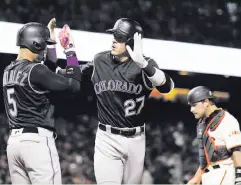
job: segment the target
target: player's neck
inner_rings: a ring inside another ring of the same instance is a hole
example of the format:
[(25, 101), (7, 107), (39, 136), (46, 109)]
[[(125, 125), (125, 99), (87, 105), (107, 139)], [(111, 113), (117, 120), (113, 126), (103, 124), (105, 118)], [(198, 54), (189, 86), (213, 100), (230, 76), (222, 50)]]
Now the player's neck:
[(24, 59), (32, 62), (33, 60), (34, 62), (35, 54), (32, 53), (29, 49), (25, 48), (20, 48), (17, 58), (17, 60), (24, 60)]
[(130, 58), (128, 57), (122, 57), (118, 60), (121, 62), (124, 62), (128, 60)]
[(120, 56), (114, 56), (114, 59), (119, 62), (124, 62), (128, 60), (130, 58), (127, 56), (118, 57)]
[(205, 116), (208, 117), (210, 116), (210, 113), (211, 115), (214, 111), (219, 109), (214, 103), (212, 106), (211, 104), (209, 108), (208, 106), (208, 110), (207, 108)]
[(118, 55), (114, 55), (115, 60), (121, 62), (123, 62), (128, 61), (128, 60), (130, 57), (126, 49), (124, 52)]

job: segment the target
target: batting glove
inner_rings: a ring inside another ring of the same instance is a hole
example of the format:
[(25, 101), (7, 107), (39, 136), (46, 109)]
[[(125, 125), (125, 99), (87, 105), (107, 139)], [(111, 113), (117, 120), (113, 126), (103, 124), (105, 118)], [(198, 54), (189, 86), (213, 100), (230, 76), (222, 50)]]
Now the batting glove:
[(134, 36), (134, 46), (133, 51), (129, 45), (126, 46), (126, 48), (130, 56), (135, 63), (141, 68), (145, 68), (148, 64), (148, 62), (144, 59), (142, 45), (142, 38), (141, 34), (137, 33), (135, 33)]
[(59, 38), (61, 46), (64, 48), (64, 53), (68, 56), (76, 52), (73, 51), (75, 51), (74, 48), (75, 48), (73, 38), (70, 33), (70, 27), (66, 24), (65, 24), (59, 33)]

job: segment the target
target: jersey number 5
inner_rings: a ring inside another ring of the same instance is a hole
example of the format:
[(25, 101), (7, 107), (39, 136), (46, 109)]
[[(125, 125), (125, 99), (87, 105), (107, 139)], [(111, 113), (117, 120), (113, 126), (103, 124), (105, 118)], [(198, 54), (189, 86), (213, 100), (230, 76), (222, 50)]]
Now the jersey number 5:
[[(7, 98), (9, 106), (9, 112), (12, 117), (16, 117), (18, 112), (17, 111), (16, 99), (15, 101), (14, 97), (15, 92), (14, 88), (11, 88), (7, 89)], [(13, 107), (10, 107), (11, 106)]]
[[(144, 104), (145, 96), (141, 96), (143, 97), (136, 98), (136, 101), (132, 99), (129, 99), (124, 102), (125, 113), (125, 117), (128, 117), (134, 115), (138, 115), (141, 111), (144, 106)], [(140, 103), (140, 104), (139, 108), (136, 108), (136, 106), (139, 101)]]

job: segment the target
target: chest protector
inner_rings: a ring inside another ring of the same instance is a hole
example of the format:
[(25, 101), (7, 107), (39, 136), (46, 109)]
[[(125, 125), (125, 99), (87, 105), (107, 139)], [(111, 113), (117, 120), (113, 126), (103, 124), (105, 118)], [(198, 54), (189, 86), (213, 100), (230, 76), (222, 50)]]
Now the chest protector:
[(211, 163), (226, 159), (230, 157), (231, 155), (227, 149), (226, 146), (223, 146), (218, 148), (215, 146), (214, 139), (207, 133), (209, 129), (212, 133), (218, 127), (222, 120), (225, 114), (225, 111), (221, 110), (215, 110), (210, 116), (210, 117), (204, 120), (200, 120), (198, 123), (197, 128), (197, 136), (199, 144), (199, 157), (200, 165), (201, 169), (203, 169)]

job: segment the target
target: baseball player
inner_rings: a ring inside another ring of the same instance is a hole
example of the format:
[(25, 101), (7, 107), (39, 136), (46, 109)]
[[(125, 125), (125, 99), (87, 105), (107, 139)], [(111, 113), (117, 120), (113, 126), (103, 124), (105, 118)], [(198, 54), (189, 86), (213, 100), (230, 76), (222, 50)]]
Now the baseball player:
[(7, 155), (11, 180), (13, 184), (61, 184), (61, 173), (58, 154), (56, 148), (54, 135), (55, 131), (53, 115), (54, 108), (46, 95), (50, 92), (69, 92), (71, 93), (80, 91), (80, 71), (79, 67), (75, 68), (67, 68), (67, 72), (70, 69), (71, 73), (67, 73), (69, 77), (75, 78), (75, 74), (78, 74), (75, 80), (71, 78), (66, 78), (50, 71), (46, 66), (41, 64), (41, 61), (45, 61), (47, 46), (56, 44), (56, 42), (50, 38), (50, 31), (45, 25), (38, 23), (26, 23), (19, 31), (17, 35), (17, 44), (20, 48), (17, 59), (5, 68), (3, 78), (3, 92), (5, 108), (9, 121), (10, 135), (7, 146)]
[[(113, 37), (111, 51), (105, 51), (95, 55), (93, 62), (86, 65), (81, 66), (83, 77), (87, 77), (91, 78), (97, 99), (98, 116), (99, 122), (96, 135), (94, 161), (95, 176), (98, 184), (119, 184), (124, 183), (135, 184), (139, 184), (141, 181), (143, 170), (145, 151), (145, 127), (143, 119), (143, 109), (149, 95), (153, 88), (157, 88), (161, 93), (168, 93), (174, 88), (174, 83), (167, 73), (160, 70), (156, 62), (152, 59), (143, 55), (142, 48), (142, 42), (143, 30), (139, 23), (131, 19), (126, 18), (122, 18), (117, 21), (112, 29), (106, 31), (112, 33)], [(76, 57), (70, 58), (66, 61), (76, 60)], [(66, 40), (64, 37), (60, 40)]]
[(197, 137), (199, 141), (199, 157), (200, 165), (195, 175), (187, 184), (200, 184), (201, 180), (203, 185), (241, 185), (241, 137), (239, 124), (237, 120), (228, 112), (216, 106), (213, 100), (215, 98), (209, 88), (203, 86), (199, 86), (194, 88), (188, 93), (187, 100), (196, 119), (200, 119), (197, 125)]

